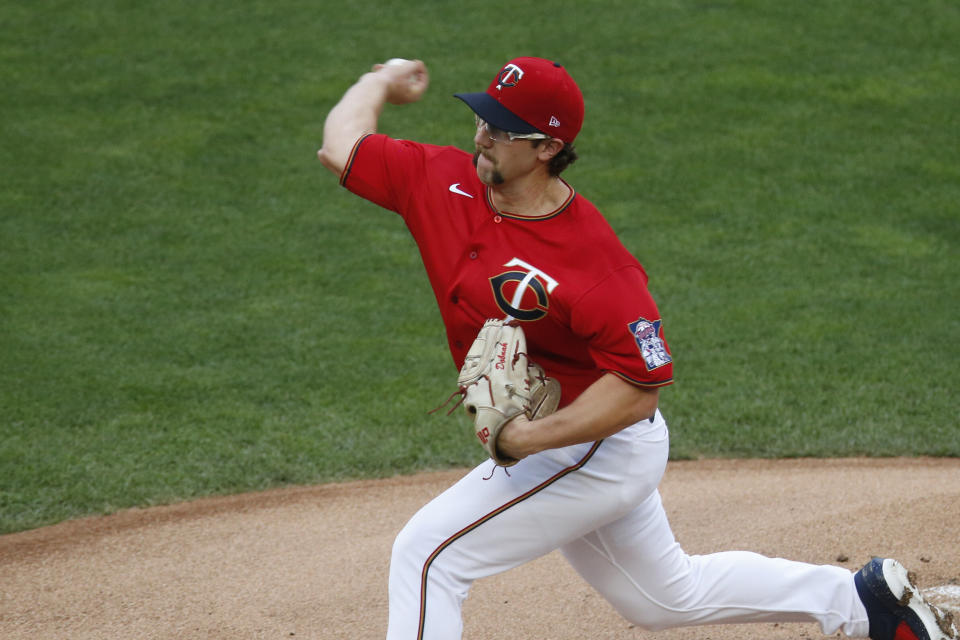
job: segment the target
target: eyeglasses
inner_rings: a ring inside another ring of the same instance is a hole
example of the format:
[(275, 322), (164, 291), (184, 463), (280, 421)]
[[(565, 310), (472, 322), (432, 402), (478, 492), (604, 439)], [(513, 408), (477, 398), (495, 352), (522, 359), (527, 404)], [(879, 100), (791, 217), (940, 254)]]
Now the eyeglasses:
[(497, 143), (509, 144), (518, 139), (531, 140), (541, 140), (550, 139), (550, 136), (542, 133), (535, 133), (523, 134), (505, 131), (490, 124), (475, 114), (476, 127), (479, 129), (484, 129), (490, 140)]

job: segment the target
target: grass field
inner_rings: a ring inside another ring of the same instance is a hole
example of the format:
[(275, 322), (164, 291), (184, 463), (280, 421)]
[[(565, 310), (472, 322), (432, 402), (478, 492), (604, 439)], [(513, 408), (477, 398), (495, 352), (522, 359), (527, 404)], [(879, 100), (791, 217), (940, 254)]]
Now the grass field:
[(957, 283), (960, 240), (960, 6), (953, 2), (572, 1), (527, 5), (498, 0), (468, 7), (446, 1), (318, 3), (290, 0), (169, 2), (20, 0), (0, 6), (0, 162), (0, 534), (82, 515), (201, 496), (472, 464), (482, 457), (461, 418), (425, 415), (451, 392), (455, 374), (423, 268), (399, 218), (345, 193), (315, 160), (325, 113), (371, 63), (395, 56), (423, 58), (431, 68), (432, 88), (421, 104), (385, 110), (380, 129), (397, 136), (469, 148), (472, 118), (452, 92), (483, 89), (502, 63), (518, 54), (557, 58), (571, 70), (586, 96), (587, 118), (568, 180), (601, 209), (648, 270), (676, 362), (676, 383), (661, 394), (671, 428), (674, 457), (960, 455), (960, 287)]

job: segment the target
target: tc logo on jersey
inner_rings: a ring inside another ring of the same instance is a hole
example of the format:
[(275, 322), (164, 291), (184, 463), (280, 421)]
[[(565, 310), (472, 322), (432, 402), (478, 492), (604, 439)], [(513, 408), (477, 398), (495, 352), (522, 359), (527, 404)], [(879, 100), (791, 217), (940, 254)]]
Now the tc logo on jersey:
[(490, 279), (496, 304), (507, 315), (518, 320), (527, 321), (539, 320), (547, 315), (549, 304), (549, 295), (559, 284), (556, 280), (537, 268), (517, 258), (513, 258), (503, 266), (508, 267), (520, 267), (524, 270), (517, 269), (505, 272)]
[(629, 329), (635, 340), (645, 362), (647, 370), (651, 371), (672, 362), (672, 358), (666, 350), (666, 346), (660, 335), (662, 320), (651, 322), (642, 317), (628, 325)]

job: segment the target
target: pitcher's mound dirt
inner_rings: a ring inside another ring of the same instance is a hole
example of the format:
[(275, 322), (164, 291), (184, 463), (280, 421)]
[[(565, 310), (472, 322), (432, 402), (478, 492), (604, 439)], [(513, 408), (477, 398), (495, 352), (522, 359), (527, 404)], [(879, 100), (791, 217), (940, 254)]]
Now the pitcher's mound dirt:
[[(189, 638), (382, 640), (386, 625), (386, 577), (392, 537), (415, 510), (463, 474), (459, 470), (390, 479), (288, 489), (118, 513), (0, 537), (0, 638), (42, 640)], [(919, 574), (922, 589), (947, 609), (960, 610), (960, 459), (859, 459), (855, 460), (725, 461), (671, 462), (661, 489), (676, 535), (689, 553), (736, 549), (857, 569), (873, 555), (894, 556)], [(555, 554), (475, 585), (465, 605), (465, 638), (474, 640), (767, 639), (820, 637), (816, 625), (748, 625), (690, 628), (654, 634), (629, 626)]]

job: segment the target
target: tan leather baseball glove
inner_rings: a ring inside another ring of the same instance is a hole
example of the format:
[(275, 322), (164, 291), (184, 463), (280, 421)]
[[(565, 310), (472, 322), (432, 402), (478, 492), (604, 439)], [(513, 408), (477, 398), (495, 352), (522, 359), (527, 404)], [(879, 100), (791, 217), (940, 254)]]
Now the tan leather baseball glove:
[(521, 413), (531, 420), (549, 415), (555, 411), (560, 401), (560, 385), (555, 379), (546, 377), (542, 368), (528, 360), (525, 334), (521, 326), (491, 319), (486, 321), (468, 352), (458, 378), (459, 391), (463, 397), (463, 405), (474, 422), (475, 435), (496, 464), (507, 467), (516, 464), (518, 460), (501, 455), (496, 446), (497, 438), (504, 425)]

